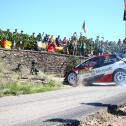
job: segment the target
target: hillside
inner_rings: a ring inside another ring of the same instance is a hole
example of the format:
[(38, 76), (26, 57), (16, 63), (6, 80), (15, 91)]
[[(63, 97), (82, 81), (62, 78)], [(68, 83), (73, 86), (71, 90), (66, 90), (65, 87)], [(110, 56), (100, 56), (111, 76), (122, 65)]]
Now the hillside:
[(54, 90), (58, 89), (62, 87), (62, 79), (58, 77), (58, 78), (53, 75), (47, 74), (42, 73), (44, 72), (39, 71), (37, 75), (33, 75), (30, 73), (30, 69), (27, 68), (23, 66), (20, 66), (20, 68), (17, 67), (19, 66), (13, 67), (8, 64), (5, 64), (5, 63), (1, 61), (0, 64), (0, 81), (1, 79), (0, 88), (0, 96), (11, 95), (16, 95), (25, 94), (34, 93), (43, 92), (47, 91)]

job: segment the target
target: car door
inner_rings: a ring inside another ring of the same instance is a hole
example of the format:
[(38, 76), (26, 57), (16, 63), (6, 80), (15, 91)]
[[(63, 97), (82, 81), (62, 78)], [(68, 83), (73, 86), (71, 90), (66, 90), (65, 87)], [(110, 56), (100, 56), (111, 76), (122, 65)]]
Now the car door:
[(113, 70), (114, 63), (117, 61), (116, 57), (115, 57), (112, 55), (108, 55), (106, 56), (101, 56), (101, 64), (99, 68), (95, 69), (95, 74), (97, 75), (101, 75), (111, 73)]
[(116, 57), (115, 57), (112, 55), (105, 55), (107, 56), (102, 56), (100, 57), (101, 61), (100, 67), (99, 67), (95, 69), (94, 70), (95, 75), (92, 79), (92, 84), (93, 82), (96, 83), (94, 82), (98, 83), (111, 82), (112, 81), (112, 77), (111, 76), (113, 72), (113, 69), (117, 60)]
[(80, 79), (87, 83), (91, 82), (91, 81), (95, 76), (96, 72), (95, 74), (95, 70), (101, 67), (102, 66), (101, 62), (102, 64), (102, 58), (100, 57), (96, 57), (92, 58), (84, 62), (78, 66), (79, 71), (79, 75)]

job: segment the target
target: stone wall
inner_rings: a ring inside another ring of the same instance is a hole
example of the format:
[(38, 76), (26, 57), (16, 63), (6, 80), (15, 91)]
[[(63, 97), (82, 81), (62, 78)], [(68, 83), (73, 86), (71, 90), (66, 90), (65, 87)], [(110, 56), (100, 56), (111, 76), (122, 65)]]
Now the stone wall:
[[(25, 50), (12, 50), (4, 49), (0, 49), (0, 59), (7, 63), (8, 64), (9, 64), (13, 67), (14, 67), (19, 63), (20, 63), (25, 66), (26, 66), (29, 70), (31, 66), (31, 62), (33, 59), (37, 61), (39, 69), (45, 72), (46, 72), (63, 73), (66, 66), (66, 63), (67, 59), (71, 57), (70, 55), (58, 54), (55, 53), (55, 54), (44, 52)], [(83, 57), (75, 57), (80, 59), (82, 60), (86, 59)]]

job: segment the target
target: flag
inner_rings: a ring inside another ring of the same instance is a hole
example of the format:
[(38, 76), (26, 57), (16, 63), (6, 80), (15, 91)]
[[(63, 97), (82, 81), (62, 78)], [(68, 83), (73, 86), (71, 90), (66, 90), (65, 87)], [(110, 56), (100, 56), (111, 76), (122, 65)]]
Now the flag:
[(82, 27), (83, 31), (86, 32), (85, 23), (85, 22), (84, 20)]
[(123, 20), (126, 21), (126, 0), (124, 0), (124, 11)]

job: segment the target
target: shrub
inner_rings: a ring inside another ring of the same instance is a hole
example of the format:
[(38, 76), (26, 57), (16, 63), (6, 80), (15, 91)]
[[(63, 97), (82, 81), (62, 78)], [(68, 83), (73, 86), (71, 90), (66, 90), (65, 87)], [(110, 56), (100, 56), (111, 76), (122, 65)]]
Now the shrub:
[(66, 62), (66, 67), (64, 73), (65, 76), (78, 64), (81, 62), (80, 59), (74, 56), (72, 56), (68, 58)]

